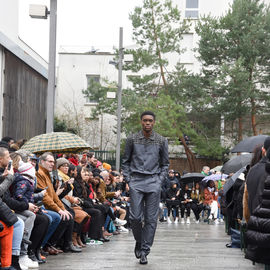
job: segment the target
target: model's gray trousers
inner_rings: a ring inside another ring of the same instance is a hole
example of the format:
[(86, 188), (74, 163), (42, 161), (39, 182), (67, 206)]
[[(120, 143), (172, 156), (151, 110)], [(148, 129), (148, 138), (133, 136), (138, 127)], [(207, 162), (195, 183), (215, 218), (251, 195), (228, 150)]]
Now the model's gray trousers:
[(151, 246), (152, 246), (156, 229), (159, 210), (160, 195), (161, 189), (161, 181), (158, 175), (142, 175), (138, 174), (132, 176), (129, 183), (130, 199), (130, 218), (131, 226), (135, 240), (142, 244), (142, 251), (147, 255), (149, 254)]

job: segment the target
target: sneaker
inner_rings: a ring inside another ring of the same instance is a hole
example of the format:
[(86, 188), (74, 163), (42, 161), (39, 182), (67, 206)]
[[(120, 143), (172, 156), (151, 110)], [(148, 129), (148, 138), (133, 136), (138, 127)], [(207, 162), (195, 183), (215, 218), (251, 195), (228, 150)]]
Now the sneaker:
[(177, 224), (178, 224), (179, 220), (178, 216), (177, 218), (176, 216), (174, 223)]
[(219, 220), (217, 219), (215, 219), (214, 222), (217, 226), (219, 224)]
[(120, 226), (119, 229), (119, 231), (124, 233), (128, 233), (130, 231), (128, 229), (122, 226)]
[(195, 220), (195, 224), (199, 224), (200, 220)]
[(21, 264), (29, 268), (38, 268), (39, 266), (38, 262), (34, 261), (33, 261), (26, 255), (22, 255), (24, 256), (20, 256), (19, 261), (20, 266)]
[(188, 216), (187, 219), (186, 224), (190, 224), (190, 218)]
[(224, 220), (221, 218), (219, 218), (219, 222), (222, 223), (224, 223)]
[(103, 245), (103, 242), (98, 240), (91, 239), (89, 242), (89, 243), (86, 244), (88, 245), (92, 245), (90, 246), (95, 245)]
[(211, 214), (210, 214), (208, 219), (211, 220), (213, 219), (213, 215)]
[(167, 223), (170, 224), (173, 222), (171, 220), (169, 216), (167, 219)]
[(22, 264), (20, 264), (20, 266), (21, 270), (27, 270), (30, 269), (26, 266)]
[(116, 225), (123, 226), (128, 222), (126, 220), (122, 220), (118, 218), (117, 217), (114, 221), (115, 226)]
[(185, 224), (185, 219), (183, 218), (181, 218), (181, 224)]

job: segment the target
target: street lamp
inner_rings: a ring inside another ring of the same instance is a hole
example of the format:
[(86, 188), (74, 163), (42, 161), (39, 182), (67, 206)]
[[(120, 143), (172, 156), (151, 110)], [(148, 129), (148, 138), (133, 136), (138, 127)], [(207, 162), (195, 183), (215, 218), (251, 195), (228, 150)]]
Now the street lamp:
[(118, 64), (118, 90), (117, 94), (118, 98), (117, 109), (117, 131), (116, 150), (116, 170), (119, 171), (120, 169), (120, 154), (121, 134), (121, 109), (122, 89), (122, 79), (123, 51), (124, 50), (123, 45), (123, 29), (124, 28), (120, 27), (119, 32), (119, 60), (118, 62), (110, 60), (109, 63), (110, 64), (117, 66)]
[(47, 102), (46, 126), (46, 133), (53, 132), (54, 116), (55, 89), (55, 76), (56, 54), (56, 37), (57, 15), (57, 0), (50, 0), (50, 11), (48, 11), (47, 7), (43, 5), (30, 5), (29, 9), (29, 13), (30, 17), (40, 19), (46, 19), (50, 13), (50, 22), (49, 43), (49, 56), (48, 75), (48, 79)]

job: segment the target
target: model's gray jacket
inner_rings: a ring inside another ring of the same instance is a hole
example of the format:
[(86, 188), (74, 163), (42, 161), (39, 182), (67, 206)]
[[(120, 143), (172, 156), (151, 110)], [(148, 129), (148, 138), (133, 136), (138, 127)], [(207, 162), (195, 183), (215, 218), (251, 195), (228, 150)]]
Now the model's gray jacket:
[(168, 143), (166, 139), (157, 133), (153, 131), (149, 139), (144, 136), (142, 130), (137, 133), (133, 134), (127, 138), (124, 155), (122, 162), (123, 173), (126, 181), (129, 182), (134, 174), (138, 174), (153, 175), (158, 174), (162, 182), (166, 177), (169, 164), (168, 149)]

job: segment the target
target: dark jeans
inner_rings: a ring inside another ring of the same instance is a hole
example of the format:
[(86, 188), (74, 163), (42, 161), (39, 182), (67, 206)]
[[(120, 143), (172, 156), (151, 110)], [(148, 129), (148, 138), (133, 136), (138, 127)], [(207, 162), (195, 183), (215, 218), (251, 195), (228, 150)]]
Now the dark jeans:
[(92, 239), (98, 240), (99, 239), (103, 237), (102, 232), (102, 227), (104, 223), (104, 218), (102, 213), (99, 209), (91, 208), (83, 208), (84, 211), (88, 213), (91, 217), (88, 233), (88, 236)]
[(181, 218), (185, 218), (184, 217), (185, 210), (187, 210), (186, 216), (189, 217), (190, 215), (191, 203), (181, 203), (180, 207), (181, 211)]
[(75, 214), (73, 210), (70, 208), (66, 210), (68, 210), (72, 216), (73, 217), (68, 220), (61, 220), (57, 228), (52, 236), (48, 242), (48, 243), (52, 245), (56, 245), (60, 240), (63, 236), (63, 247), (65, 247), (69, 245), (71, 243), (72, 239), (72, 235), (74, 224), (74, 218)]
[(168, 217), (169, 217), (172, 211), (172, 209), (175, 209), (176, 213), (176, 217), (179, 217), (179, 204), (180, 204), (179, 200), (171, 200), (167, 199), (166, 201), (166, 205), (168, 210)]
[(50, 220), (46, 215), (37, 213), (36, 216), (34, 224), (34, 226), (31, 233), (30, 240), (33, 243), (27, 247), (29, 250), (33, 250), (35, 253), (41, 246), (42, 242), (44, 239), (46, 235), (50, 224)]
[(196, 220), (199, 220), (201, 211), (204, 209), (204, 205), (202, 203), (200, 204), (196, 204), (198, 203), (191, 202), (191, 208), (195, 216)]

